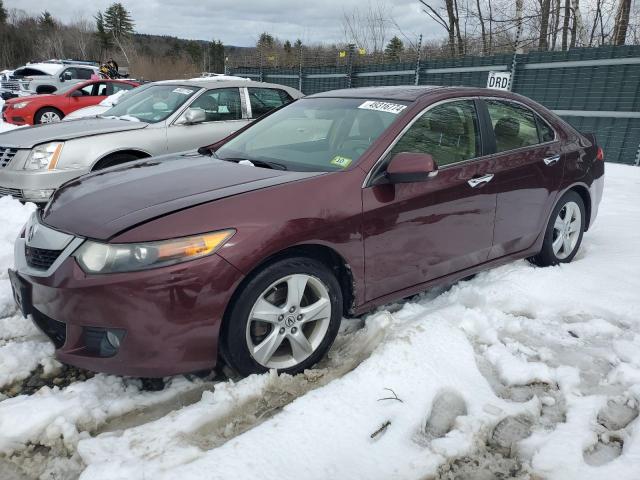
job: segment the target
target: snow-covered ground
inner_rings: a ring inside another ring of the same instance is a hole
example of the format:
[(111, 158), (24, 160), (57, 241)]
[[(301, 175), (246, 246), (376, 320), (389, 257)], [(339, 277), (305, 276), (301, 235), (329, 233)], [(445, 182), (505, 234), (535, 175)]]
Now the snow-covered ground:
[(346, 321), (330, 356), (315, 369), (298, 376), (257, 375), (244, 379), (173, 377), (162, 391), (153, 391), (139, 380), (90, 374), (61, 366), (52, 357), (52, 348), (28, 321), (15, 314), (5, 269), (11, 265), (11, 244), (32, 208), (5, 198), (0, 200), (0, 470), (2, 480), (30, 478), (99, 480), (142, 479), (386, 479), (458, 478), (463, 479), (523, 478), (540, 479), (639, 479), (640, 472), (640, 271), (640, 168), (607, 164), (605, 195), (597, 222), (585, 236), (581, 251), (572, 264), (543, 269), (520, 261), (480, 274), (473, 279), (433, 290), (405, 302), (386, 306), (362, 319)]

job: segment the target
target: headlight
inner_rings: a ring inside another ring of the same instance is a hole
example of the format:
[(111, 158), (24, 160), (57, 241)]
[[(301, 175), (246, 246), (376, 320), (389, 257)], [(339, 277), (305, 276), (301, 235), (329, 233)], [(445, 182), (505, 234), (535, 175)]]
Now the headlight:
[(53, 170), (58, 162), (64, 143), (65, 142), (52, 142), (36, 146), (32, 149), (24, 167), (25, 170), (42, 170), (46, 169)]
[(169, 240), (135, 244), (107, 244), (87, 240), (77, 249), (74, 255), (81, 267), (86, 273), (99, 274), (136, 271), (166, 266), (200, 258), (212, 254), (226, 242), (236, 231), (231, 229), (211, 233)]
[(28, 101), (23, 101), (25, 102), (20, 102), (13, 105), (13, 108), (16, 109), (21, 109), (26, 107), (30, 102)]

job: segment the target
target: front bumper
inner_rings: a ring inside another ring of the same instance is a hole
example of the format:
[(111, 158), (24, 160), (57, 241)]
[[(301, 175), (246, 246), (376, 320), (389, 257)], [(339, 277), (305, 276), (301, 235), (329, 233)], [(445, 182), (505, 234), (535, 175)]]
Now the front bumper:
[[(160, 377), (214, 368), (216, 363), (219, 330), (226, 306), (243, 276), (240, 272), (216, 254), (179, 265), (138, 272), (102, 275), (86, 275), (66, 249), (62, 254), (59, 264), (46, 271), (36, 271), (27, 264), (25, 256), (26, 239), (21, 238), (16, 241), (15, 252), (17, 274), (28, 286), (30, 307), (34, 322), (52, 341), (56, 347), (56, 357), (62, 362), (93, 371), (140, 377)], [(121, 340), (118, 349), (104, 349), (107, 330), (117, 333)]]
[(38, 203), (46, 203), (51, 195), (45, 196), (36, 193), (36, 192), (49, 190), (51, 194), (61, 185), (66, 182), (89, 172), (89, 170), (81, 169), (67, 170), (33, 171), (13, 169), (11, 166), (0, 169), (0, 196), (10, 195), (20, 200)]

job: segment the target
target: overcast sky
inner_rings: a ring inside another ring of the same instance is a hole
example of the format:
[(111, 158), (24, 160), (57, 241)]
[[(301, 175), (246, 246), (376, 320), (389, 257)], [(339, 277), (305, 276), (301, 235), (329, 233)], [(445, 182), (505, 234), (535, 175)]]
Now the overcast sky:
[[(367, 0), (135, 0), (120, 0), (132, 14), (137, 32), (206, 40), (219, 39), (226, 45), (253, 46), (261, 32), (267, 31), (282, 39), (294, 40), (299, 37), (305, 43), (345, 41), (341, 26), (343, 15), (357, 6), (366, 7)], [(35, 14), (47, 9), (57, 19), (68, 22), (78, 17), (92, 18), (97, 10), (105, 10), (114, 0), (4, 0), (5, 8), (17, 8)], [(416, 37), (421, 33), (430, 38), (443, 36), (444, 31), (423, 13), (418, 0), (387, 0), (392, 16), (407, 36)]]

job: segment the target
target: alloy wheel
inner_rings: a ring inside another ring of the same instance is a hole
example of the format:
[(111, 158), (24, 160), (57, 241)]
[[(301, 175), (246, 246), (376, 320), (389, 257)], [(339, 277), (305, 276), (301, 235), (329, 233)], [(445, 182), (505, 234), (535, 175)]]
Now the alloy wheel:
[(332, 307), (328, 289), (321, 280), (313, 276), (304, 274), (293, 274), (276, 281), (262, 292), (252, 307), (246, 329), (246, 342), (254, 361), (267, 368), (284, 369), (297, 366), (314, 353), (324, 340), (330, 325)]
[(582, 217), (580, 208), (576, 202), (569, 201), (559, 211), (554, 223), (552, 248), (555, 255), (560, 261), (569, 257), (574, 250), (579, 240), (582, 227)]
[(54, 123), (62, 121), (60, 117), (57, 113), (53, 112), (45, 112), (41, 115), (40, 122), (43, 123)]

